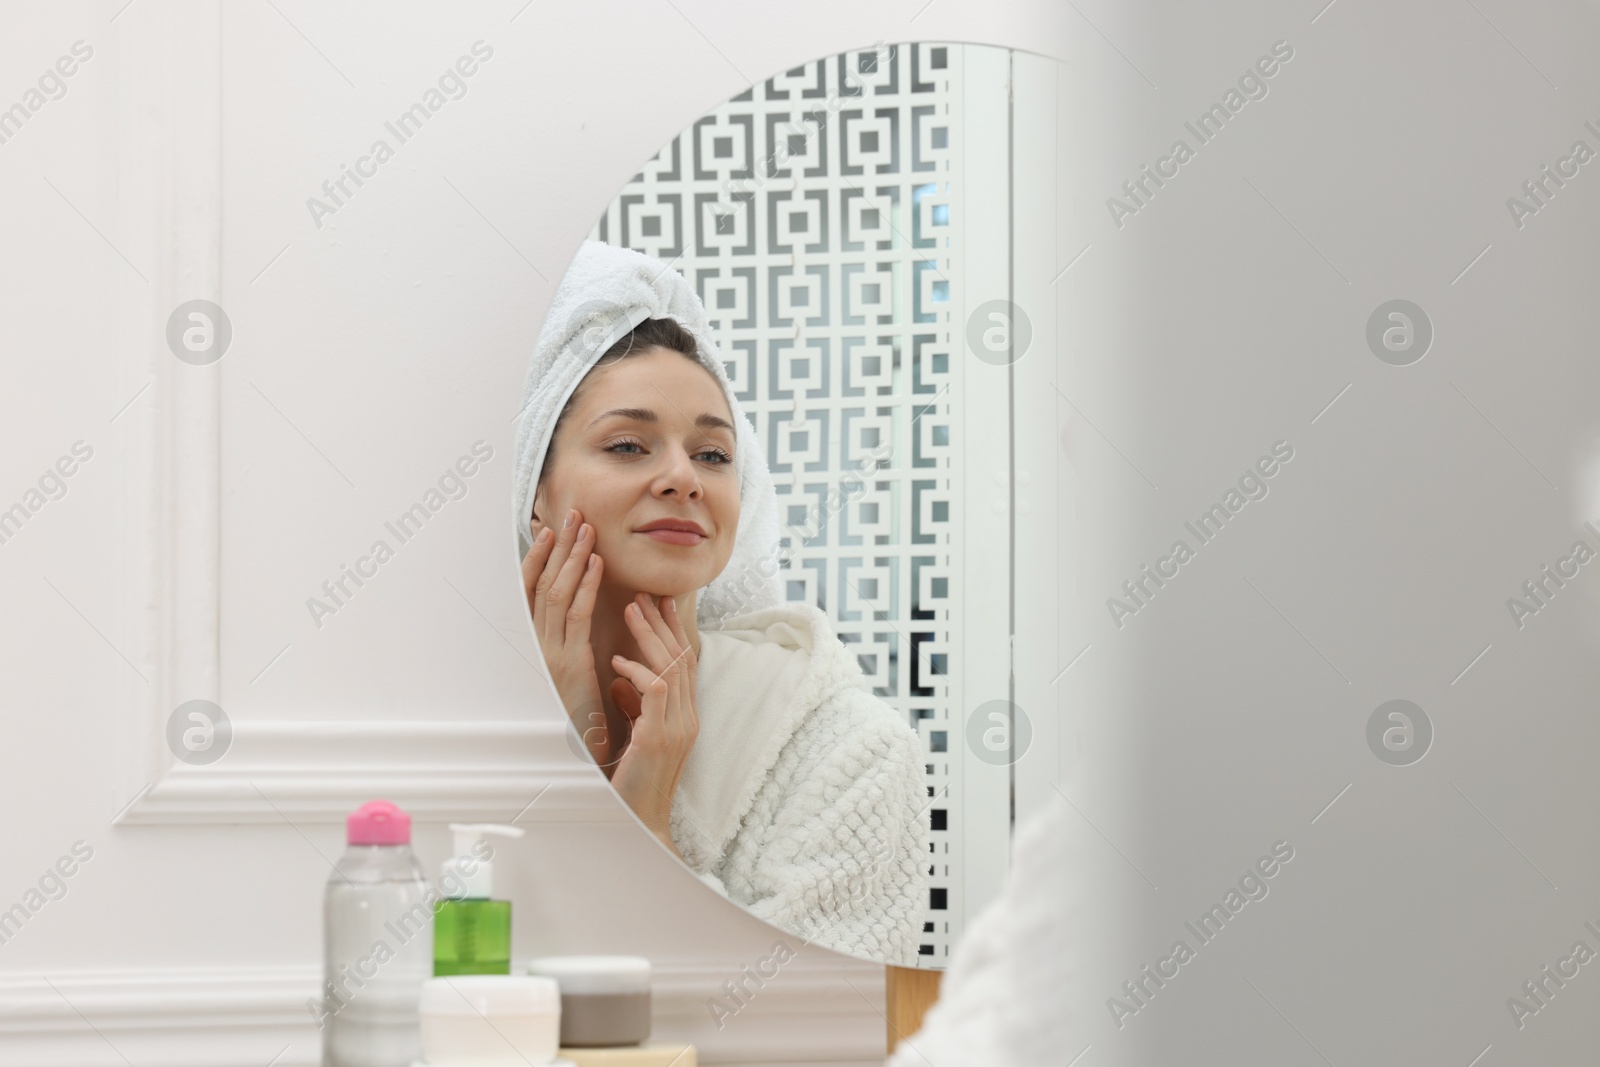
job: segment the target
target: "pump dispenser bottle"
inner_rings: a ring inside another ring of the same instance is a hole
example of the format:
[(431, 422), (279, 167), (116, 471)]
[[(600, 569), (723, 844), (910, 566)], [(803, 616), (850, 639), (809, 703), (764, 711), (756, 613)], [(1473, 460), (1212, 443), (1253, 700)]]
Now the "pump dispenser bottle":
[(522, 828), (490, 824), (449, 824), (454, 837), (454, 855), (441, 865), (440, 889), (443, 897), (435, 904), (434, 929), (434, 975), (510, 974), (510, 938), (511, 902), (492, 899), (493, 872), (492, 851), (483, 837), (488, 834), (519, 838), (526, 832)]

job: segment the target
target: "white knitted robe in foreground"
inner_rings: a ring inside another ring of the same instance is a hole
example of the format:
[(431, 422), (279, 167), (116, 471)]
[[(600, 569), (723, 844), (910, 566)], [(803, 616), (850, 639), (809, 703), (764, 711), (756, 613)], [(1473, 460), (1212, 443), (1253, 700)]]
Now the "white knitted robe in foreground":
[(929, 853), (928, 802), (920, 741), (902, 714), (874, 695), (855, 655), (834, 635), (827, 615), (811, 604), (788, 604), (735, 616), (714, 630), (702, 629), (697, 684), (698, 737), (674, 797), (670, 820), (673, 839), (688, 865), (703, 881), (755, 915), (813, 944), (886, 963), (915, 965), (927, 896)]
[[(1070, 835), (1068, 804), (1054, 796), (1015, 828), (1010, 868), (1003, 892), (966, 925), (942, 979), (939, 998), (926, 1014), (920, 1031), (903, 1039), (885, 1067), (1060, 1067), (1076, 1060), (1089, 1047), (1091, 1030), (1086, 1012), (1104, 996), (1103, 975), (1083, 965), (1083, 949), (1108, 922), (1107, 894), (1084, 881), (1086, 834)], [(1099, 1062), (1128, 1062), (1123, 1057)]]

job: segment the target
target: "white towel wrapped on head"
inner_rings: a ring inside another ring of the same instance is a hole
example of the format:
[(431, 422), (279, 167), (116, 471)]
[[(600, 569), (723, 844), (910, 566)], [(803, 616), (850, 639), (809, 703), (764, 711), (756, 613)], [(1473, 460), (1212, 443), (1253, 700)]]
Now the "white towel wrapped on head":
[(673, 318), (694, 336), (700, 361), (723, 387), (736, 427), (735, 465), (740, 485), (740, 514), (732, 553), (724, 571), (698, 594), (696, 618), (700, 627), (715, 629), (723, 619), (784, 603), (778, 572), (778, 503), (774, 485), (756, 430), (741, 408), (728, 378), (703, 304), (687, 280), (666, 263), (632, 250), (586, 239), (573, 260), (551, 304), (530, 364), (518, 429), (513, 518), (521, 559), (531, 547), (530, 523), (539, 474), (558, 416), (586, 373), (604, 352), (647, 318)]

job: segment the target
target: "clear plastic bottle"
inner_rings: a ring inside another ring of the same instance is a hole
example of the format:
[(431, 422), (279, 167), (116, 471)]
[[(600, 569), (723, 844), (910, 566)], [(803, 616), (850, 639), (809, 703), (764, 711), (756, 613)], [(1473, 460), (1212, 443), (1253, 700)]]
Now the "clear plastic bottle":
[(431, 889), (410, 847), (410, 816), (389, 801), (369, 801), (347, 818), (347, 848), (326, 886), (324, 901), (324, 977), (322, 1006), (322, 1067), (408, 1067), (421, 1057), (418, 1005), (422, 985), (432, 974), (433, 933)]

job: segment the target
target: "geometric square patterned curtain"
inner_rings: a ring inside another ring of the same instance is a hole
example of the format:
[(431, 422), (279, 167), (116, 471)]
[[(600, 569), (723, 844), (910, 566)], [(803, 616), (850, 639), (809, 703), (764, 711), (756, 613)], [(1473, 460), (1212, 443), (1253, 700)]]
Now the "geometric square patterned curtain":
[(962, 497), (957, 434), (976, 424), (1005, 428), (1006, 411), (964, 411), (960, 372), (964, 358), (963, 221), (962, 46), (905, 43), (826, 58), (772, 77), (717, 108), (666, 144), (612, 202), (589, 236), (658, 257), (688, 278), (706, 307), (732, 383), (763, 442), (779, 495), (783, 578), (789, 600), (812, 602), (827, 612), (842, 643), (854, 650), (877, 695), (900, 711), (919, 733), (925, 754), (931, 883), (920, 950), (923, 966), (944, 967), (967, 905), (961, 878), (963, 820), (983, 798), (963, 795), (961, 770), (966, 751), (960, 649), (954, 639), (962, 613), (958, 525)]

